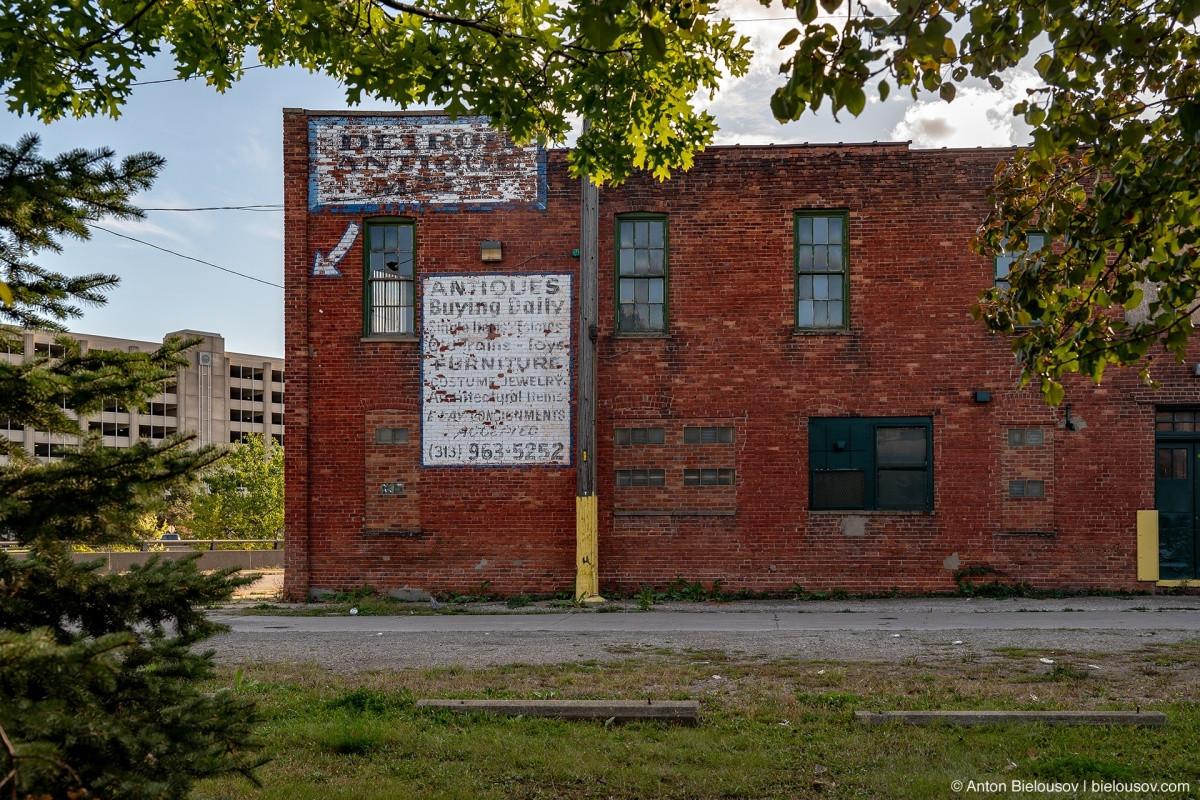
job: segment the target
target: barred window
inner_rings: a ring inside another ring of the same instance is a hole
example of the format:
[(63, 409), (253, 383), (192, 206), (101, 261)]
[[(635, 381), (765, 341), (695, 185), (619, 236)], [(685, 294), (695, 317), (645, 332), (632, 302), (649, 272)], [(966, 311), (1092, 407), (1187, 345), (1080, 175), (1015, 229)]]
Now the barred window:
[(365, 312), (365, 335), (394, 334), (410, 334), (414, 332), (414, 224), (407, 222), (369, 222), (366, 226), (366, 243), (364, 247), (366, 262)]

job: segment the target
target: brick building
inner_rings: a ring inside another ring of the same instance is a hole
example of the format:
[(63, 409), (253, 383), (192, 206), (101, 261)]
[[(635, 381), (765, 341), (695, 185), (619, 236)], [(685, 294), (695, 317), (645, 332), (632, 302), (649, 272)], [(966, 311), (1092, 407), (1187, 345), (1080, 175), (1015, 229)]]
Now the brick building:
[[(987, 334), (967, 313), (980, 291), (1005, 275), (1009, 259), (983, 259), (967, 245), (987, 211), (986, 190), (1004, 150), (919, 151), (903, 143), (710, 148), (688, 172), (661, 183), (642, 175), (600, 193), (598, 369), (599, 575), (605, 592), (681, 578), (756, 590), (946, 591), (960, 570), (995, 571), (1038, 586), (1136, 588), (1160, 566), (1150, 509), (1163, 508), (1162, 579), (1197, 578), (1195, 457), (1200, 446), (1200, 381), (1189, 364), (1162, 363), (1157, 392), (1114, 370), (1100, 387), (1072, 379), (1063, 406), (1048, 409), (1035, 391), (1014, 389), (1017, 373), (1007, 340)], [(565, 152), (515, 148), (477, 123), (438, 116), (285, 111), (288, 594), (362, 586), (464, 591), (488, 581), (490, 592), (512, 593), (569, 590), (575, 579), (576, 515), (571, 433), (575, 396), (572, 360), (578, 304), (579, 184), (568, 177)]]

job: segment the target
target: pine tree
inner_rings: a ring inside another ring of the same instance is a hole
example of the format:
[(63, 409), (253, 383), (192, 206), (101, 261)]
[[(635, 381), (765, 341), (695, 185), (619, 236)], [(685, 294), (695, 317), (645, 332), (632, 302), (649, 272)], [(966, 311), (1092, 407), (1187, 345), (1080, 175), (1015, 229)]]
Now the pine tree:
[[(194, 648), (219, 628), (206, 619), (201, 606), (227, 598), (240, 580), (227, 573), (204, 575), (192, 560), (154, 561), (124, 574), (102, 574), (95, 563), (75, 564), (71, 545), (101, 546), (130, 541), (134, 520), (162, 502), (166, 490), (186, 484), (221, 455), (211, 448), (192, 449), (187, 435), (121, 449), (105, 447), (77, 421), (110, 401), (142, 409), (173, 375), (189, 342), (173, 340), (154, 353), (87, 351), (65, 335), (57, 340), (61, 351), (17, 364), (0, 359), (0, 419), (79, 439), (59, 460), (38, 464), (17, 447), (0, 442), (0, 533), (30, 548), (24, 559), (0, 551), (0, 790), (15, 797), (184, 798), (197, 778), (234, 771), (251, 776), (253, 708), (228, 692), (204, 693), (199, 684), (213, 675), (212, 659)], [(40, 268), (30, 261), (40, 251), (60, 249), (62, 237), (88, 238), (87, 224), (101, 217), (136, 218), (141, 213), (128, 202), (136, 191), (147, 188), (164, 162), (153, 154), (134, 155), (115, 165), (111, 150), (73, 151), (49, 160), (40, 157), (37, 137), (26, 136), (14, 147), (0, 146), (0, 276), (10, 295), (0, 307), (0, 341), (13, 351), (21, 326), (58, 330), (86, 304), (99, 304), (118, 279), (105, 273), (71, 277)]]

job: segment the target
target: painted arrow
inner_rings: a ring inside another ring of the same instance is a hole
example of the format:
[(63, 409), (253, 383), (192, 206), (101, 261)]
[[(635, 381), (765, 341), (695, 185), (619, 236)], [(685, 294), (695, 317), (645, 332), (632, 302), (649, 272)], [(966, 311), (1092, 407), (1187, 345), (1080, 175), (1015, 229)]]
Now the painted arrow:
[(336, 246), (326, 255), (316, 250), (312, 276), (335, 277), (341, 277), (342, 273), (336, 267), (347, 253), (359, 234), (361, 227), (357, 222), (351, 222)]

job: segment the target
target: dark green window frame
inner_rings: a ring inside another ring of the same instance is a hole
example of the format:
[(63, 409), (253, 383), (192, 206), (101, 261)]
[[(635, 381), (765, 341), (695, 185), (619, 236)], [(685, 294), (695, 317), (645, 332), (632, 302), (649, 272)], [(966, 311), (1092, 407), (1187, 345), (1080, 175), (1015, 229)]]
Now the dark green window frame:
[(624, 335), (646, 335), (663, 334), (668, 331), (669, 232), (668, 217), (664, 214), (626, 214), (615, 217), (615, 233), (614, 237), (616, 333)]
[(849, 326), (849, 212), (840, 210), (806, 210), (794, 212), (795, 327), (799, 330), (841, 329)]
[(415, 222), (405, 218), (385, 218), (365, 221), (363, 243), (364, 267), (364, 335), (369, 336), (407, 336), (415, 334), (415, 300), (416, 292), (415, 269)]
[(810, 418), (809, 425), (809, 507), (814, 510), (884, 510), (931, 511), (933, 507), (933, 438), (932, 419), (925, 417), (887, 417), (883, 418)]

